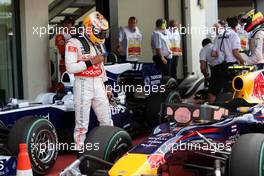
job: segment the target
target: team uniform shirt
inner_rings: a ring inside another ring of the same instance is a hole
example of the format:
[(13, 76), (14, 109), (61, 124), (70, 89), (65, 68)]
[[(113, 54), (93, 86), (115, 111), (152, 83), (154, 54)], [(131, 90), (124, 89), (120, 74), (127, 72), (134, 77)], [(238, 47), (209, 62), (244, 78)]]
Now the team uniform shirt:
[(244, 51), (249, 50), (249, 33), (244, 30), (243, 27), (242, 27), (239, 25), (237, 32), (241, 41), (241, 50)]
[(119, 41), (121, 49), (121, 55), (126, 56), (128, 62), (129, 61), (134, 62), (134, 61), (138, 61), (142, 54), (142, 43), (143, 37), (141, 31), (140, 31), (137, 26), (136, 29), (134, 32), (129, 29), (128, 27), (123, 27), (125, 28), (121, 28), (119, 34)]
[(171, 28), (168, 29), (169, 39), (169, 47), (174, 57), (175, 56), (180, 56), (182, 55), (181, 42), (180, 34), (178, 30), (173, 31), (173, 29)]
[(169, 59), (173, 58), (172, 57), (172, 51), (171, 51), (169, 46), (170, 46), (169, 34), (167, 30), (163, 31), (162, 31), (157, 30), (152, 33), (151, 42), (151, 44), (153, 52), (153, 55), (159, 55), (156, 53), (156, 49), (159, 48), (161, 49), (163, 56), (164, 56)]
[(228, 63), (238, 62), (237, 61), (237, 60), (233, 54), (233, 50), (236, 49), (242, 50), (241, 49), (241, 41), (237, 33), (231, 29), (227, 29), (224, 33), (219, 35), (216, 40), (214, 45), (213, 50), (218, 52), (218, 56), (220, 57), (224, 57), (225, 61)]
[(52, 39), (49, 41), (51, 41), (50, 46), (54, 47), (56, 55), (56, 63), (58, 63), (58, 66), (60, 74), (58, 76), (59, 78), (57, 79), (60, 79), (60, 76), (66, 71), (65, 64), (65, 48), (66, 44), (71, 37), (71, 35), (64, 32), (59, 32), (58, 34), (54, 35)]
[(264, 63), (264, 31), (262, 30), (261, 30), (257, 32), (252, 39), (253, 39), (253, 43), (252, 54), (246, 61), (246, 62), (248, 65), (252, 65), (257, 64)]
[(214, 66), (218, 65), (224, 62), (224, 58), (223, 57), (219, 57), (215, 58), (211, 56), (211, 53), (213, 49), (213, 45), (214, 44), (210, 43), (208, 44), (201, 49), (200, 54), (200, 61), (206, 61), (209, 65), (213, 67)]

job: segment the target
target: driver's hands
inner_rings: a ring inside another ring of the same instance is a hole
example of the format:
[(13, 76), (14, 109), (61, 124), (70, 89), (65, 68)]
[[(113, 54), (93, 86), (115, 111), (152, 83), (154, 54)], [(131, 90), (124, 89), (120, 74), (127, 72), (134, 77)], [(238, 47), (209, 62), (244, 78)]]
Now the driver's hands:
[(84, 54), (86, 55), (82, 55), (80, 59), (78, 60), (80, 61), (84, 61), (82, 62), (89, 61), (90, 60), (93, 65), (98, 64), (105, 61), (103, 60), (105, 59), (103, 55), (93, 56), (92, 56), (89, 54)]
[(98, 64), (104, 62), (105, 59), (103, 55), (98, 55), (94, 57), (91, 59), (92, 64), (95, 65), (93, 64)]
[(91, 59), (94, 57), (89, 54), (85, 54), (83, 55), (77, 60), (82, 61), (83, 61), (83, 62), (91, 60)]
[(107, 86), (106, 85), (107, 96), (110, 101), (113, 96), (112, 88), (111, 88)]
[(162, 61), (165, 66), (167, 64), (167, 60), (164, 58), (162, 58)]

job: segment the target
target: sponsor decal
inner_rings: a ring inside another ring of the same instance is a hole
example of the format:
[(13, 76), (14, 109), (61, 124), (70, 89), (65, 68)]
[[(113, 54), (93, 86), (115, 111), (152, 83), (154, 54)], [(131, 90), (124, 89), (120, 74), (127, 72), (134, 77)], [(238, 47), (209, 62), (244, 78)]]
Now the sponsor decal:
[(162, 75), (160, 74), (156, 75), (148, 76), (145, 76), (144, 80), (144, 84), (147, 85), (157, 85), (161, 84)]
[(237, 125), (232, 125), (231, 128), (231, 132), (234, 133), (237, 131)]
[(157, 147), (157, 145), (155, 144), (139, 144), (143, 147), (147, 147), (145, 148), (152, 147)]
[(46, 115), (35, 115), (38, 117), (43, 118), (49, 120), (50, 120), (50, 114), (49, 113)]
[(255, 78), (254, 82), (254, 86), (252, 96), (259, 99), (263, 100), (264, 99), (263, 94), (264, 96), (264, 78), (262, 73), (261, 73)]
[(153, 155), (149, 155), (147, 158), (148, 163), (150, 164), (150, 168), (152, 169), (156, 169), (157, 168), (166, 162), (166, 161), (163, 154), (151, 154)]
[(156, 137), (160, 137), (164, 138), (172, 136), (172, 134), (170, 133), (163, 133), (156, 135)]
[(161, 84), (162, 75), (160, 74), (156, 75), (148, 76), (145, 76), (144, 80), (144, 84), (147, 85), (157, 85)]
[(68, 52), (72, 52), (76, 53), (77, 52), (77, 48), (72, 46), (68, 46)]
[(160, 137), (156, 136), (154, 137), (150, 137), (147, 139), (152, 140), (165, 141), (168, 139), (164, 137)]
[(12, 175), (16, 175), (16, 173), (17, 159), (14, 157), (4, 156), (0, 156), (0, 176)]
[(236, 142), (238, 139), (240, 135), (237, 131), (236, 134), (229, 137), (227, 141), (226, 139), (226, 143), (232, 144), (236, 143)]
[(110, 106), (111, 113), (112, 115), (116, 115), (121, 113), (125, 113), (126, 109), (126, 107), (119, 105), (117, 106)]

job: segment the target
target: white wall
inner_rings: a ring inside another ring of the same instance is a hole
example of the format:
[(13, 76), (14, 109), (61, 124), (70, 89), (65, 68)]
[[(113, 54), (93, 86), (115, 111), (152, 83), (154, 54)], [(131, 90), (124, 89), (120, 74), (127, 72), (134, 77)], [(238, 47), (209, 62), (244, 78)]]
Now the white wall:
[(205, 3), (205, 10), (206, 10), (205, 14), (207, 18), (206, 19), (206, 26), (208, 27), (212, 27), (216, 22), (217, 24), (218, 18), (218, 0), (209, 0), (209, 1), (207, 0)]
[(22, 56), (23, 79), (24, 89), (24, 95), (25, 99), (33, 99), (38, 94), (42, 92), (46, 92), (49, 86), (50, 80), (48, 52), (48, 36), (38, 37), (37, 35), (33, 35), (33, 26), (48, 26), (48, 1), (38, 0), (21, 0), (20, 3), (21, 24)]
[[(175, 20), (180, 24), (182, 23), (181, 6), (181, 1), (179, 0), (169, 0), (169, 19), (171, 20)], [(177, 76), (179, 79), (183, 79), (184, 75), (183, 70), (183, 59), (181, 56), (179, 59), (177, 70)]]
[(201, 47), (201, 42), (206, 36), (207, 35), (200, 33), (199, 30), (195, 30), (206, 26), (205, 9), (200, 9), (200, 8), (197, 4), (197, 0), (187, 0), (186, 3), (186, 16), (187, 20), (186, 25), (193, 29), (192, 30), (190, 29), (191, 32), (188, 32), (187, 37), (187, 50), (188, 72), (191, 73), (191, 72), (200, 73), (199, 64), (199, 54)]
[(119, 26), (126, 26), (128, 21), (129, 16), (134, 16), (138, 18), (138, 25), (143, 34), (144, 39), (143, 44), (143, 59), (142, 61), (148, 62), (152, 62), (152, 52), (150, 44), (151, 42), (151, 35), (153, 31), (155, 28), (155, 23), (156, 19), (160, 18), (164, 18), (164, 0), (132, 0), (134, 1), (128, 0), (118, 0), (118, 20)]
[(169, 0), (169, 16), (170, 20), (174, 19), (178, 21), (180, 24), (181, 22), (181, 17), (182, 19), (181, 10), (181, 1), (179, 0)]
[(257, 0), (257, 6), (258, 10), (262, 12), (263, 14), (264, 12), (264, 1), (262, 0)]

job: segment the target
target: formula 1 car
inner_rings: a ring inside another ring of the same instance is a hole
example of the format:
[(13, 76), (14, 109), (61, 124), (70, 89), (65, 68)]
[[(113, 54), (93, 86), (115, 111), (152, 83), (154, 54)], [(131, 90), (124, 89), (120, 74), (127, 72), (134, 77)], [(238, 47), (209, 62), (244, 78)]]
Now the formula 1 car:
[[(18, 152), (19, 143), (26, 143), (27, 145), (32, 166), (34, 172), (39, 175), (44, 175), (52, 168), (57, 158), (58, 150), (73, 150), (77, 148), (73, 145), (73, 134), (75, 122), (74, 111), (73, 88), (74, 76), (65, 72), (62, 76), (62, 91), (58, 90), (58, 93), (42, 93), (38, 95), (34, 101), (18, 100), (14, 99), (6, 106), (0, 106), (0, 147), (3, 154), (17, 156)], [(132, 89), (132, 92), (137, 92), (141, 91), (145, 93), (151, 93), (151, 89), (154, 85), (155, 91), (159, 91), (162, 77), (159, 71), (154, 68), (154, 64), (131, 64), (128, 63), (124, 64), (106, 65), (107, 74), (109, 82), (113, 89), (115, 98), (111, 99), (110, 106), (112, 118), (115, 126), (119, 127), (127, 131), (131, 132), (135, 131), (132, 124), (132, 118), (133, 112), (129, 109), (124, 91), (127, 86), (122, 87), (119, 75), (126, 74), (126, 77), (130, 77), (140, 82), (133, 87), (127, 87)], [(99, 125), (93, 110), (91, 111), (91, 118), (89, 126), (89, 130)], [(61, 149), (57, 144), (64, 144), (68, 146)]]
[[(263, 175), (264, 129), (264, 105), (255, 103), (263, 103), (262, 89), (264, 85), (264, 70), (257, 71), (249, 71), (239, 76), (235, 77), (232, 84), (235, 91), (233, 101), (231, 102), (236, 102), (236, 108), (230, 106), (230, 110), (221, 107), (208, 105), (182, 104), (166, 103), (161, 105), (161, 116), (165, 117), (169, 122), (161, 124), (155, 128), (149, 137), (139, 144), (127, 151), (125, 149), (132, 147), (131, 143), (131, 139), (127, 133), (121, 129), (114, 127), (98, 127), (92, 130), (87, 136), (86, 143), (98, 143), (100, 149), (96, 150), (85, 150), (83, 155), (60, 174), (61, 176), (82, 174), (89, 175), (129, 176), (134, 175), (161, 175), (165, 174), (174, 175), (183, 175), (183, 172), (190, 172), (194, 175), (237, 176), (256, 176)], [(175, 167), (182, 168), (183, 170), (177, 174)], [(242, 102), (248, 107), (243, 107), (237, 102)], [(99, 135), (107, 131), (108, 135), (105, 136)]]

